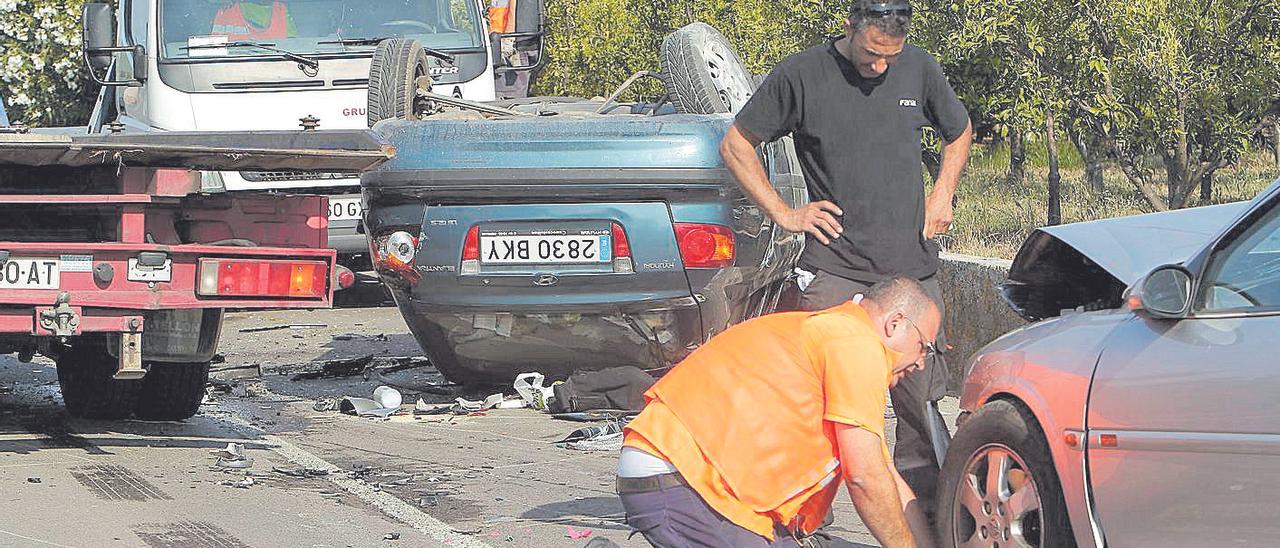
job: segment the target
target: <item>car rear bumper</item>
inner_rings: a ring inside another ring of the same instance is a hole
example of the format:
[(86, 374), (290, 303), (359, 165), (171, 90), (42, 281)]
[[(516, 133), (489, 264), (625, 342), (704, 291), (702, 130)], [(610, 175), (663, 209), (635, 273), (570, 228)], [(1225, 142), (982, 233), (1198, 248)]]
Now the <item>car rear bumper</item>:
[(408, 300), (397, 294), (397, 302), (409, 328), (428, 356), (437, 362), (454, 363), (474, 376), (492, 379), (510, 379), (523, 372), (539, 372), (553, 378), (561, 378), (579, 370), (595, 370), (624, 365), (633, 365), (656, 372), (679, 362), (704, 341), (699, 305), (691, 298), (641, 302), (595, 307), (548, 307), (536, 310), (504, 311), (441, 307)]

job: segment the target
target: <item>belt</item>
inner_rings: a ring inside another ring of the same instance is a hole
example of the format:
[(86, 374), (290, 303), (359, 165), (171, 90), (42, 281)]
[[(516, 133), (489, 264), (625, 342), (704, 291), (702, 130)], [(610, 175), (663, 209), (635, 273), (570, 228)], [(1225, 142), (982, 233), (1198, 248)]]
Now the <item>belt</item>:
[(617, 491), (619, 495), (651, 492), (676, 487), (689, 485), (679, 473), (667, 473), (647, 477), (633, 478), (617, 477)]

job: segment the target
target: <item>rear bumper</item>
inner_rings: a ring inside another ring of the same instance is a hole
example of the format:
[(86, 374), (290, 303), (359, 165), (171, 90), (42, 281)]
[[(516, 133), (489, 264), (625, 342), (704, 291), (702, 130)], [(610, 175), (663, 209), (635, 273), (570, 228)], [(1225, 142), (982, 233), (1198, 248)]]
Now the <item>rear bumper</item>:
[[(13, 257), (42, 257), (59, 258), (62, 267), (58, 289), (0, 289), (0, 332), (41, 336), (56, 335), (54, 331), (40, 324), (41, 314), (57, 309), (75, 314), (78, 319), (72, 333), (76, 335), (86, 332), (136, 332), (145, 329), (141, 323), (144, 313), (150, 311), (233, 308), (246, 309), (279, 308), (327, 308), (332, 304), (335, 252), (327, 249), (102, 243), (35, 243), (5, 243), (3, 247)], [(324, 264), (329, 282), (320, 298), (264, 297), (235, 298), (202, 296), (197, 294), (199, 260), (209, 258), (314, 261)], [(172, 263), (168, 281), (144, 281), (130, 273), (129, 262), (143, 252), (163, 252)], [(59, 297), (65, 293), (65, 306), (59, 306)], [(112, 273), (108, 278), (100, 273), (107, 269)], [(69, 268), (69, 261), (76, 261), (76, 266)]]
[(533, 310), (505, 311), (440, 307), (407, 300), (397, 294), (397, 301), (407, 324), (426, 354), (437, 363), (449, 363), (476, 376), (494, 379), (509, 379), (520, 373), (537, 371), (554, 378), (561, 378), (579, 370), (595, 370), (624, 365), (635, 365), (647, 370), (658, 370), (679, 362), (703, 341), (700, 310), (693, 298), (594, 306), (548, 306)]

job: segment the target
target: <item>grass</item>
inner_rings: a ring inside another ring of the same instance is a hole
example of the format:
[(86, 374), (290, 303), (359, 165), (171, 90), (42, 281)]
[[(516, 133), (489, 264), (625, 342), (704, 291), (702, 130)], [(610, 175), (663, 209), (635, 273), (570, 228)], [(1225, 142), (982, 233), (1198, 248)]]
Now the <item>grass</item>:
[[(1043, 144), (1027, 143), (1026, 176), (1021, 186), (1011, 188), (1007, 182), (1009, 152), (1007, 146), (978, 145), (974, 147), (970, 162), (958, 188), (954, 223), (949, 233), (939, 238), (947, 252), (1012, 259), (1029, 233), (1047, 223), (1047, 160)], [(1104, 169), (1104, 191), (1096, 194), (1085, 181), (1082, 161), (1073, 147), (1067, 143), (1061, 150), (1062, 200), (1063, 223), (1067, 223), (1152, 212), (1150, 208), (1117, 166), (1108, 164)], [(1250, 199), (1280, 176), (1280, 169), (1268, 153), (1254, 153), (1246, 156), (1236, 164), (1218, 171), (1215, 178), (1212, 203), (1224, 203)], [(1211, 205), (1199, 203), (1198, 191), (1188, 206)], [(1157, 170), (1159, 177), (1163, 178), (1163, 170)]]

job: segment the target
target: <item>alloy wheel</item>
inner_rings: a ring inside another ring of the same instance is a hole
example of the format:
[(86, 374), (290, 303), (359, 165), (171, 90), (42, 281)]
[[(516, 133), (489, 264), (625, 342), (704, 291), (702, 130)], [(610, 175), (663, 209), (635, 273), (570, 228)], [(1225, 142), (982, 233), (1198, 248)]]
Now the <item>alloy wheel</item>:
[(966, 463), (955, 494), (952, 538), (954, 545), (973, 548), (1038, 547), (1043, 545), (1044, 527), (1040, 494), (1031, 472), (1023, 458), (1007, 446), (1000, 444), (988, 444), (973, 453)]

